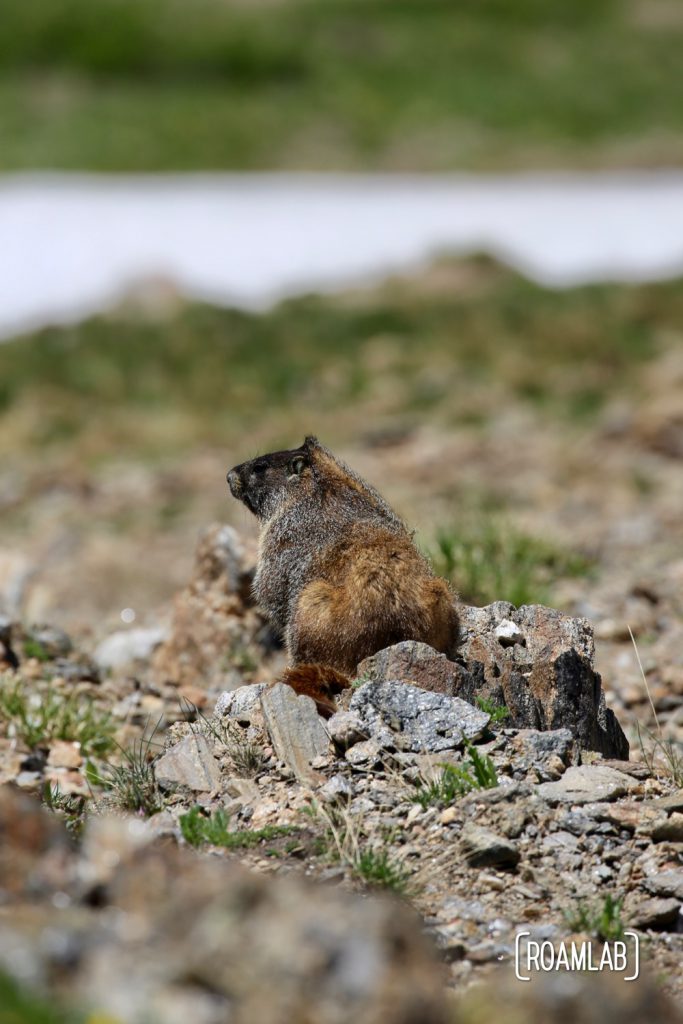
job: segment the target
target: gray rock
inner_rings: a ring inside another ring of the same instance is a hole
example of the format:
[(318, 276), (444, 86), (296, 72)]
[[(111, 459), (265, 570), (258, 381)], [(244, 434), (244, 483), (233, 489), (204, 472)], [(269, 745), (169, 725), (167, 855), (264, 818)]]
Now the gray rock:
[(568, 768), (559, 781), (544, 783), (536, 787), (537, 793), (550, 804), (568, 803), (573, 804), (583, 804), (614, 800), (637, 788), (638, 783), (628, 776), (611, 768), (597, 765), (585, 765)]
[(358, 713), (353, 711), (339, 711), (330, 717), (327, 722), (327, 730), (335, 746), (339, 751), (344, 752), (354, 745), (368, 738), (368, 731)]
[(461, 842), (466, 861), (470, 867), (513, 867), (520, 861), (520, 854), (515, 844), (506, 838), (486, 829), (473, 824), (466, 824), (461, 834)]
[(173, 747), (156, 762), (155, 769), (156, 778), (161, 786), (182, 785), (196, 792), (210, 792), (219, 788), (221, 780), (220, 769), (206, 737), (200, 734), (193, 734), (187, 736)]
[(679, 790), (669, 795), (658, 800), (656, 804), (657, 808), (664, 810), (668, 813), (677, 812), (683, 812), (683, 789), (679, 789)]
[(226, 691), (220, 694), (216, 703), (214, 713), (218, 717), (226, 716), (249, 724), (255, 717), (259, 718), (262, 713), (261, 698), (267, 687), (266, 683), (260, 683), (243, 686), (231, 691)]
[(660, 872), (652, 877), (647, 878), (644, 884), (645, 888), (653, 894), (674, 897), (680, 901), (683, 901), (683, 870), (679, 869), (673, 869)]
[(342, 774), (335, 774), (317, 791), (318, 795), (323, 802), (332, 804), (337, 803), (342, 803), (352, 799), (355, 794), (355, 788), (350, 780)]
[(461, 747), (466, 739), (472, 740), (482, 735), (490, 720), (490, 716), (458, 698), (424, 690), (418, 687), (396, 681), (365, 683), (354, 692), (350, 705), (351, 710), (357, 712), (372, 736), (385, 735), (387, 730), (391, 730), (397, 748), (415, 752), (441, 751)]
[(658, 930), (664, 929), (669, 925), (676, 925), (681, 909), (681, 901), (675, 898), (653, 898), (644, 900), (633, 907), (628, 914), (628, 922), (630, 926), (643, 930), (652, 929)]
[[(628, 743), (612, 711), (606, 708), (599, 675), (593, 668), (594, 652), (593, 631), (587, 619), (567, 616), (553, 609), (535, 605), (516, 608), (505, 602), (497, 602), (484, 608), (462, 607), (459, 659), (467, 667), (458, 694), (468, 700), (479, 694), (506, 705), (511, 715), (505, 725), (544, 731), (567, 727), (583, 749), (598, 751), (607, 757), (628, 758)], [(514, 643), (501, 643), (501, 638), (513, 637)]]
[(652, 837), (655, 842), (660, 842), (665, 841), (677, 843), (683, 842), (683, 813), (674, 812), (668, 817), (655, 824), (652, 831)]
[(567, 729), (557, 729), (544, 732), (524, 729), (519, 731), (513, 742), (514, 747), (521, 753), (525, 754), (528, 759), (534, 761), (544, 761), (550, 756), (556, 755), (566, 764), (570, 764), (573, 756), (574, 741), (571, 731)]
[(279, 683), (265, 689), (261, 696), (261, 704), (266, 725), (277, 757), (286, 763), (300, 781), (310, 784), (317, 781), (317, 776), (310, 763), (315, 757), (327, 753), (329, 746), (329, 737), (311, 697), (299, 696), (287, 684)]
[(136, 663), (148, 661), (156, 649), (166, 638), (166, 630), (158, 627), (116, 631), (99, 644), (94, 653), (95, 662), (102, 670), (119, 670)]
[(367, 740), (357, 743), (347, 751), (345, 756), (348, 763), (357, 768), (368, 769), (375, 766), (380, 765), (388, 749), (375, 737), (372, 737)]

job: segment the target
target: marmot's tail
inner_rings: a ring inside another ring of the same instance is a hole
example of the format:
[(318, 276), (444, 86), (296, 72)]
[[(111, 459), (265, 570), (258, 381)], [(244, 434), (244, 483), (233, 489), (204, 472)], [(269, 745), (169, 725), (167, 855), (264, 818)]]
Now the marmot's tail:
[(315, 700), (319, 715), (328, 718), (338, 709), (334, 697), (351, 686), (350, 680), (341, 673), (329, 666), (322, 664), (302, 664), (286, 669), (281, 681), (292, 687), (297, 694), (310, 696)]

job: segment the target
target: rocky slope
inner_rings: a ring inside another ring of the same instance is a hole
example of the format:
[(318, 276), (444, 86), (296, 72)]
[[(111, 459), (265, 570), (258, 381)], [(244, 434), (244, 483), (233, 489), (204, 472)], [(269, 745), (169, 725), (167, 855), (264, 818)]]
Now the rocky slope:
[[(331, 720), (319, 719), (313, 702), (276, 683), (285, 658), (248, 595), (254, 550), (228, 527), (214, 526), (201, 537), (193, 578), (179, 594), (165, 630), (123, 632), (84, 655), (62, 631), (4, 622), (0, 634), (5, 670), (0, 687), (0, 824), (0, 971), (13, 981), (59, 1001), (124, 1022), (257, 1020), (474, 1021), (491, 1012), (505, 1020), (596, 1020), (599, 1007), (618, 1005), (625, 1019), (674, 1020), (683, 995), (680, 970), (683, 941), (683, 781), (675, 741), (683, 698), (675, 685), (652, 687), (653, 710), (664, 720), (643, 745), (633, 744), (636, 701), (613, 700), (618, 717), (608, 708), (595, 665), (591, 622), (538, 606), (464, 608), (461, 650), (453, 663), (422, 644), (401, 643), (366, 660)], [(614, 940), (627, 928), (642, 936), (643, 979), (634, 985), (617, 978), (580, 978), (568, 991), (561, 975), (535, 978), (531, 987), (508, 981), (517, 938), (555, 943), (581, 936)], [(667, 599), (633, 595), (632, 600), (661, 611)]]

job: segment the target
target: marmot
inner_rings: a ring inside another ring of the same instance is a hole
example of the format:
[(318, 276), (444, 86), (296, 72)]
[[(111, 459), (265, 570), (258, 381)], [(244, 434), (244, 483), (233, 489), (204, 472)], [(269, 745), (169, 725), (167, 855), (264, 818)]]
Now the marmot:
[(375, 490), (313, 437), (307, 437), (300, 448), (263, 455), (229, 470), (227, 478), (232, 495), (242, 501), (261, 523), (258, 565), (254, 582), (254, 596), (283, 637), (293, 664), (283, 679), (298, 692), (314, 697), (322, 714), (335, 711), (334, 695), (346, 687), (359, 662), (383, 648), (404, 640), (423, 641), (442, 653), (452, 654), (457, 643), (458, 621), (454, 595), (446, 581), (434, 575), (425, 558), (418, 551), (405, 524)]

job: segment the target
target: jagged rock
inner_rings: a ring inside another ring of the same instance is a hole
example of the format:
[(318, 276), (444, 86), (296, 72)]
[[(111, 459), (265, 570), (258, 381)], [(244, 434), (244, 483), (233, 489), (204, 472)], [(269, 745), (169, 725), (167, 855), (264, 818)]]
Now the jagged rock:
[(393, 679), (419, 686), (425, 690), (460, 697), (472, 703), (480, 696), (507, 707), (510, 716), (505, 720), (506, 726), (539, 730), (569, 729), (581, 748), (601, 752), (605, 757), (628, 758), (628, 743), (612, 711), (606, 708), (600, 678), (593, 668), (594, 648), (592, 629), (587, 619), (569, 617), (553, 609), (540, 606), (523, 606), (518, 609), (506, 602), (497, 602), (483, 608), (461, 606), (461, 633), (457, 662), (426, 645), (409, 640), (381, 651), (360, 663), (357, 670), (358, 677), (383, 682)]
[(520, 861), (520, 854), (515, 844), (508, 839), (495, 833), (488, 829), (469, 823), (463, 829), (461, 835), (461, 842), (466, 861), (472, 867), (513, 867)]
[(158, 649), (153, 660), (154, 674), (160, 680), (180, 684), (201, 685), (206, 689), (216, 686), (226, 689), (232, 660), (244, 666), (245, 651), (264, 628), (264, 617), (254, 608), (250, 590), (253, 573), (253, 559), (234, 530), (226, 525), (214, 524), (203, 531), (199, 539), (193, 576), (188, 586), (176, 597), (168, 638)]
[(472, 740), (482, 735), (490, 720), (490, 716), (458, 698), (424, 690), (418, 687), (396, 681), (373, 682), (363, 684), (355, 690), (350, 703), (350, 710), (357, 712), (372, 737), (377, 738), (383, 745), (420, 753), (452, 749), (462, 746), (466, 739)]
[(221, 780), (221, 776), (219, 767), (207, 738), (200, 734), (190, 734), (174, 746), (157, 761), (155, 767), (156, 778), (161, 786), (176, 785), (186, 786), (195, 792), (210, 792), (219, 788)]
[[(458, 658), (465, 663), (471, 680), (461, 694), (470, 699), (476, 694), (504, 703), (511, 714), (505, 725), (543, 730), (569, 728), (581, 748), (598, 751), (607, 757), (628, 758), (628, 743), (612, 711), (606, 708), (599, 674), (593, 669), (594, 647), (592, 627), (587, 619), (567, 616), (553, 609), (537, 605), (523, 606), (518, 609), (506, 602), (498, 602), (483, 608), (462, 607), (461, 612), (461, 643)], [(519, 635), (512, 645), (508, 641), (511, 622), (516, 628)], [(505, 623), (504, 637), (499, 637), (496, 631)]]
[(99, 668), (106, 670), (117, 670), (131, 666), (138, 662), (148, 662), (157, 647), (167, 638), (167, 629), (158, 627), (115, 631), (99, 644), (94, 653), (94, 659)]
[(597, 765), (583, 765), (568, 768), (560, 780), (541, 784), (537, 788), (538, 794), (549, 803), (554, 804), (562, 803), (581, 804), (614, 800), (637, 788), (638, 783), (627, 775), (611, 768)]
[(340, 752), (344, 752), (354, 745), (368, 738), (368, 732), (359, 714), (352, 711), (339, 711), (330, 717), (326, 723), (328, 732), (335, 746)]
[(329, 746), (329, 737), (317, 712), (315, 703), (310, 697), (297, 695), (292, 688), (285, 684), (279, 683), (265, 689), (261, 696), (261, 704), (266, 725), (277, 757), (288, 765), (299, 780), (310, 784), (317, 781), (317, 775), (309, 763), (319, 755), (327, 753)]

